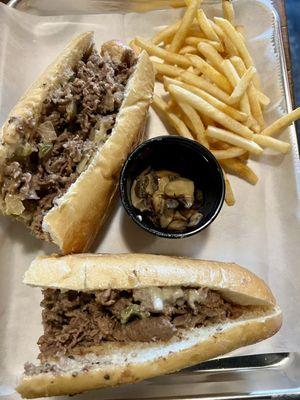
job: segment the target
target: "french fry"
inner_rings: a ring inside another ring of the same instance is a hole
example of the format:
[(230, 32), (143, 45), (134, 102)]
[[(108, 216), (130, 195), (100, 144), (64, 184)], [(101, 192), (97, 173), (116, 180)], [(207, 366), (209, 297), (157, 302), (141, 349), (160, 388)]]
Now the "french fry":
[(148, 54), (152, 56), (156, 56), (168, 63), (177, 65), (181, 67), (188, 68), (191, 64), (189, 60), (184, 56), (177, 54), (171, 52), (155, 45), (142, 39), (136, 36), (135, 40), (135, 44), (147, 51)]
[(257, 122), (260, 128), (260, 132), (265, 127), (265, 123), (260, 103), (258, 98), (256, 89), (255, 89), (254, 85), (250, 85), (248, 89), (248, 96), (252, 115)]
[(161, 42), (165, 42), (171, 39), (175, 34), (179, 27), (181, 23), (181, 20), (180, 20), (170, 25), (164, 29), (158, 32), (151, 38), (151, 42), (155, 45), (159, 45)]
[(190, 122), (191, 128), (190, 128), (196, 140), (201, 144), (207, 148), (209, 148), (209, 145), (205, 137), (205, 128), (201, 119), (199, 115), (189, 104), (181, 102), (177, 102), (179, 106)]
[(259, 155), (263, 153), (263, 149), (257, 144), (252, 141), (245, 138), (237, 135), (229, 131), (222, 129), (214, 127), (209, 126), (206, 130), (206, 135), (213, 138), (217, 139), (243, 149), (252, 153), (256, 155)]
[(167, 91), (167, 85), (172, 83), (179, 86), (184, 88), (201, 97), (215, 107), (221, 111), (230, 116), (234, 119), (241, 122), (245, 122), (247, 120), (248, 116), (244, 113), (222, 102), (208, 93), (192, 85), (187, 84), (187, 83), (176, 80), (166, 77), (165, 76), (164, 81), (165, 88)]
[(185, 43), (186, 44), (196, 46), (201, 42), (203, 43), (207, 43), (214, 47), (216, 50), (221, 52), (224, 49), (221, 43), (216, 41), (212, 41), (208, 39), (199, 37), (190, 36), (186, 38)]
[(262, 131), (261, 134), (264, 135), (268, 136), (272, 136), (278, 133), (290, 125), (295, 121), (299, 119), (300, 119), (300, 107), (298, 107), (298, 108), (287, 114), (283, 116), (274, 122), (269, 126)]
[(221, 61), (221, 68), (224, 74), (233, 87), (237, 86), (240, 81), (240, 78), (238, 73), (232, 64), (230, 60), (226, 59)]
[(235, 46), (229, 38), (225, 35), (224, 36), (224, 41), (225, 49), (229, 57), (235, 56), (239, 53), (238, 52)]
[[(215, 125), (215, 121), (211, 118), (205, 114), (201, 113), (200, 114), (201, 118), (205, 127), (207, 128), (209, 126), (213, 126)], [(206, 138), (207, 140), (207, 137)]]
[(228, 206), (233, 206), (235, 203), (235, 199), (231, 185), (226, 173), (225, 173), (223, 169), (222, 170), (225, 182), (225, 201)]
[(262, 92), (256, 88), (255, 87), (256, 93), (256, 95), (259, 101), (262, 106), (268, 106), (270, 103), (270, 98), (267, 96)]
[(211, 63), (213, 67), (219, 71), (220, 73), (224, 73), (223, 72), (221, 65), (224, 60), (220, 54), (219, 54), (215, 48), (208, 43), (202, 42), (200, 42), (197, 46), (197, 48), (202, 55)]
[(167, 121), (176, 131), (180, 136), (193, 140), (193, 136), (192, 135), (182, 120), (168, 110), (168, 106), (167, 104), (163, 99), (156, 95), (154, 95), (152, 105), (155, 109), (163, 115)]
[(224, 142), (222, 142), (216, 139), (212, 138), (208, 136), (208, 138), (207, 136), (208, 141), (214, 141), (212, 147), (215, 150), (226, 150), (233, 146), (231, 146), (228, 144)]
[[(188, 37), (194, 37), (201, 38), (205, 38), (205, 35), (200, 30), (199, 26), (198, 25), (195, 27), (193, 27), (189, 29), (188, 33)], [(186, 39), (187, 41), (187, 38)]]
[(185, 89), (175, 85), (171, 84), (169, 87), (169, 92), (173, 95), (180, 101), (186, 102), (200, 112), (208, 116), (226, 128), (230, 129), (233, 132), (248, 139), (252, 139), (253, 135), (252, 131), (248, 128), (216, 108), (209, 103), (204, 100), (200, 97), (190, 92)]
[[(250, 107), (250, 112), (256, 122), (257, 123), (252, 123), (252, 127), (255, 132), (258, 133), (264, 128), (265, 124), (261, 107), (257, 94), (257, 92), (262, 93), (256, 89), (251, 82), (247, 91), (247, 102), (244, 97), (242, 104), (241, 105), (244, 109), (248, 109)], [(232, 57), (231, 60), (232, 65), (234, 65), (235, 69), (240, 77), (247, 72), (245, 65), (243, 61), (240, 57)]]
[(134, 39), (129, 42), (129, 46), (133, 49), (136, 54), (139, 55), (141, 52), (141, 48), (139, 47), (135, 44), (135, 40)]
[(189, 55), (191, 56), (187, 56), (187, 57), (190, 61), (192, 65), (199, 69), (201, 73), (227, 93), (229, 93), (233, 90), (228, 80), (218, 71), (204, 60), (200, 57), (196, 55)]
[[(236, 56), (235, 56), (230, 59), (230, 60), (234, 67), (238, 73), (240, 77), (246, 72), (246, 68), (245, 65), (243, 61), (240, 57)], [(262, 92), (259, 89), (255, 88), (256, 93), (256, 97), (257, 97), (261, 105), (265, 106), (269, 105), (270, 101), (270, 99)]]
[(231, 0), (222, 0), (222, 5), (223, 15), (225, 19), (227, 19), (233, 26), (235, 23), (235, 15), (233, 6)]
[(283, 153), (287, 153), (291, 150), (291, 146), (289, 143), (273, 138), (273, 137), (260, 134), (258, 134), (254, 136), (254, 140), (255, 142), (263, 147), (267, 147), (279, 152)]
[(175, 53), (179, 51), (179, 50), (182, 46), (188, 33), (188, 31), (193, 21), (196, 16), (197, 11), (202, 0), (192, 0), (188, 6), (188, 7), (181, 21), (181, 23), (172, 40), (170, 46), (169, 51)]
[[(223, 61), (221, 65), (223, 69), (225, 75), (233, 86), (235, 86), (239, 84), (240, 80), (239, 74), (235, 68), (232, 64), (230, 60), (227, 59)], [(258, 126), (258, 131), (260, 131), (260, 129), (257, 124), (256, 120), (254, 120), (253, 115), (252, 117), (249, 99), (247, 94), (246, 92), (242, 98), (241, 97), (240, 103), (240, 107), (241, 111), (248, 115), (248, 122), (245, 124), (248, 126), (255, 129), (256, 132)]]
[(256, 69), (254, 67), (250, 67), (243, 75), (239, 80), (239, 81), (235, 87), (230, 97), (230, 104), (235, 104), (239, 103), (242, 97), (243, 97), (247, 90), (253, 78), (256, 73)]
[(224, 159), (229, 159), (239, 157), (246, 153), (246, 151), (247, 150), (236, 147), (229, 147), (228, 149), (224, 150), (217, 150), (211, 149), (212, 154), (219, 160)]
[(258, 179), (257, 175), (254, 172), (251, 168), (239, 160), (237, 159), (230, 159), (226, 160), (220, 160), (220, 162), (225, 171), (238, 176), (239, 177), (245, 180), (251, 184), (254, 185), (257, 183)]
[(219, 42), (219, 38), (214, 30), (211, 25), (203, 10), (201, 8), (197, 13), (197, 19), (201, 30), (209, 40), (215, 41)]
[(191, 73), (187, 71), (182, 71), (178, 76), (185, 82), (189, 84), (191, 84), (205, 91), (225, 103), (228, 103), (229, 99), (229, 95), (225, 92), (202, 77)]
[(198, 52), (196, 47), (189, 45), (185, 45), (187, 46), (182, 47), (179, 52), (180, 55), (193, 54), (197, 54)]
[(153, 61), (152, 63), (157, 73), (171, 77), (176, 77), (180, 75), (180, 74), (184, 72), (185, 71), (181, 68), (166, 64), (162, 63), (155, 62)]
[[(244, 62), (246, 66), (246, 68), (249, 68), (254, 65), (252, 58), (248, 50), (242, 37), (239, 32), (237, 32), (233, 25), (227, 20), (223, 18), (219, 18), (215, 17), (214, 20), (216, 24), (222, 28), (225, 34), (227, 34), (237, 49)], [(260, 86), (259, 81), (257, 74), (256, 74), (254, 78), (254, 83), (257, 88), (261, 87)]]
[(210, 20), (209, 21), (209, 22), (212, 28), (215, 32), (219, 38), (220, 40), (220, 41), (224, 42), (225, 38), (224, 32), (222, 30), (218, 25), (216, 25), (214, 21)]

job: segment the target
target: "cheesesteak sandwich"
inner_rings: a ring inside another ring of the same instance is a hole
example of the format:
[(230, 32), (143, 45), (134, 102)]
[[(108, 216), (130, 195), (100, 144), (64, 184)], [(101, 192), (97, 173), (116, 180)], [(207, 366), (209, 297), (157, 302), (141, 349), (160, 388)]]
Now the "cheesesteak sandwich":
[(39, 257), (32, 263), (24, 278), (25, 284), (43, 287), (42, 313), (44, 332), (38, 341), (40, 365), (25, 364), (25, 372), (17, 389), (24, 398), (32, 398), (77, 393), (92, 389), (134, 382), (151, 377), (176, 371), (243, 346), (258, 342), (271, 336), (279, 330), (282, 320), (281, 312), (270, 290), (264, 282), (252, 273), (235, 264), (144, 254), (95, 255), (83, 254), (65, 256)]
[(129, 153), (140, 140), (143, 132), (145, 119), (152, 95), (154, 82), (154, 75), (151, 62), (145, 51), (137, 57), (132, 49), (117, 41), (111, 41), (103, 44), (100, 53), (96, 49), (92, 32), (86, 32), (75, 38), (37, 80), (12, 110), (2, 128), (0, 143), (0, 211), (4, 214), (12, 216), (23, 222), (37, 238), (55, 242), (65, 253), (86, 251), (103, 223), (117, 186), (119, 172), (124, 161)]

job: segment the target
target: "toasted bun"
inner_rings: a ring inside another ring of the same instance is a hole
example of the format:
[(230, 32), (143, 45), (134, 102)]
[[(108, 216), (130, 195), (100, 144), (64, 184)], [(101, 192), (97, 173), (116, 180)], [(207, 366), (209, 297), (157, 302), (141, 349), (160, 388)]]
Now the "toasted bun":
[[(120, 169), (131, 150), (138, 144), (142, 137), (146, 115), (152, 96), (154, 84), (154, 74), (152, 64), (146, 52), (142, 52), (139, 57), (134, 71), (127, 84), (123, 101), (112, 132), (109, 138), (101, 148), (97, 151), (88, 167), (70, 187), (64, 195), (58, 199), (55, 206), (45, 215), (42, 225), (42, 229), (61, 250), (64, 254), (82, 252), (89, 248), (102, 225), (109, 212), (111, 203), (117, 188)], [(67, 78), (67, 74), (93, 44), (93, 33), (89, 32), (81, 35), (73, 40), (57, 59), (52, 63), (38, 80), (28, 91), (11, 112), (3, 128), (3, 140), (11, 145), (9, 151), (13, 151), (13, 145), (17, 140), (18, 135), (14, 119), (9, 122), (11, 117), (33, 117), (38, 119), (43, 101), (49, 92), (55, 88)], [(121, 46), (120, 42), (111, 41), (104, 45), (105, 51), (111, 51), (113, 56), (117, 57), (117, 51)]]
[(90, 49), (93, 44), (93, 32), (86, 32), (74, 38), (61, 54), (51, 63), (21, 98), (9, 114), (2, 128), (2, 134), (1, 141), (12, 145), (18, 142), (19, 136), (16, 126), (16, 118), (33, 118), (38, 120), (40, 115), (43, 103), (49, 92), (54, 90), (68, 78), (70, 72), (87, 51)]
[(271, 306), (275, 304), (275, 300), (269, 288), (262, 280), (252, 273), (236, 264), (158, 255), (142, 254), (81, 254), (79, 255), (37, 257), (33, 262), (24, 277), (24, 283), (45, 288), (57, 288), (65, 290), (91, 291), (111, 288), (116, 289), (128, 289), (155, 286), (204, 286), (222, 292), (223, 297), (238, 304), (245, 305), (262, 305)]
[[(23, 376), (17, 390), (24, 398), (31, 398), (79, 393), (88, 390), (135, 382), (155, 376), (173, 372), (223, 354), (240, 347), (254, 343), (267, 338), (277, 332), (281, 325), (282, 319), (280, 310), (276, 307), (267, 311), (243, 316), (243, 319), (231, 321), (222, 324), (182, 331), (182, 338), (175, 338), (166, 343), (137, 343), (126, 344), (106, 343), (101, 346), (89, 350), (94, 352), (71, 360), (63, 357), (57, 364), (62, 370), (56, 374), (50, 373), (43, 373), (31, 376)], [(83, 368), (88, 366), (89, 370)]]

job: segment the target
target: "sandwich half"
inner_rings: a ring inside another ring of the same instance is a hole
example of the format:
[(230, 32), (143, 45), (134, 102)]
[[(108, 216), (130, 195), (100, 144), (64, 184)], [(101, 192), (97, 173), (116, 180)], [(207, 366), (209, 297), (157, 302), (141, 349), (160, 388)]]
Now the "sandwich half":
[(270, 337), (279, 330), (282, 320), (281, 312), (268, 286), (254, 274), (235, 264), (144, 254), (95, 255), (83, 254), (66, 256), (39, 257), (32, 263), (24, 278), (24, 283), (43, 288), (44, 298), (41, 304), (44, 332), (38, 341), (40, 365), (25, 364), (25, 370), (17, 389), (24, 398), (73, 394), (93, 389), (135, 382), (155, 376), (173, 372)]
[(92, 32), (86, 32), (73, 39), (66, 49), (60, 54), (24, 95), (10, 113), (0, 132), (0, 210), (3, 214), (12, 216), (23, 222), (35, 236), (41, 239), (54, 242), (65, 254), (73, 252), (83, 252), (89, 248), (109, 211), (111, 202), (117, 188), (119, 173), (123, 163), (130, 152), (141, 140), (148, 108), (152, 97), (154, 82), (154, 74), (151, 62), (147, 54), (143, 51), (138, 57), (130, 48), (118, 41), (105, 42), (98, 53)]

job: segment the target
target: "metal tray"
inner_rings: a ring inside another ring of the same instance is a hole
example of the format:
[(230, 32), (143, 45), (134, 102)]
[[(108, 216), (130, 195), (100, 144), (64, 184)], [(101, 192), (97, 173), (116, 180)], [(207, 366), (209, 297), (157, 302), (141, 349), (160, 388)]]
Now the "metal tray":
[[(148, 380), (136, 385), (127, 385), (120, 388), (95, 391), (79, 397), (83, 399), (131, 399), (200, 399), (208, 398), (214, 400), (247, 399), (277, 399), (281, 398), (300, 399), (300, 354), (286, 352), (224, 358), (212, 360), (174, 374)], [(77, 0), (54, 0), (50, 2), (46, 0), (11, 0), (8, 5), (21, 11), (39, 15), (80, 14), (117, 11), (123, 12), (140, 10), (146, 3), (140, 0), (132, 1), (119, 1), (113, 0), (109, 1)], [(274, 27), (275, 31), (274, 38), (280, 61), (285, 95), (286, 107), (291, 112), (292, 105), (282, 39), (280, 20), (275, 10), (273, 10), (275, 23)], [(300, 170), (298, 149), (295, 126), (291, 127), (291, 139), (295, 164), (296, 178), (299, 193)], [(160, 6), (164, 8), (169, 0), (147, 2), (147, 11), (154, 6)], [(0, 398), (8, 399), (11, 392), (0, 386)], [(217, 3), (212, 0), (205, 3)]]

